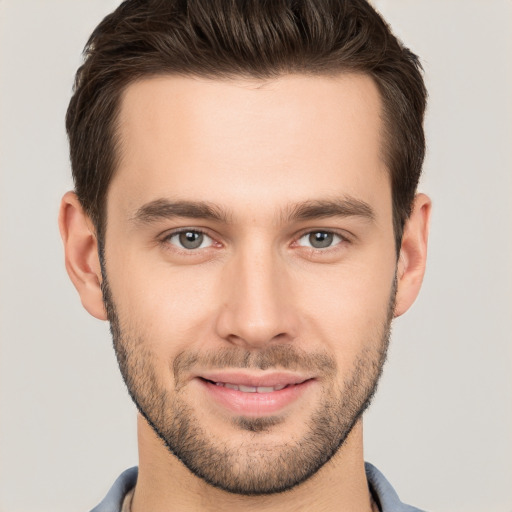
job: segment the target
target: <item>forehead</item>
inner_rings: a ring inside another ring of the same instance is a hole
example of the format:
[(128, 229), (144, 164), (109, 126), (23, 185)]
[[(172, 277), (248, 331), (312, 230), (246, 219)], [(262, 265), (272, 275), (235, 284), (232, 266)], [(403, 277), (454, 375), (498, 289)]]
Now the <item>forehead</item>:
[(109, 195), (120, 196), (126, 209), (135, 209), (145, 202), (165, 197), (232, 203), (233, 208), (257, 202), (260, 208), (267, 206), (274, 209), (280, 201), (288, 203), (337, 195), (365, 196), (365, 202), (378, 200), (383, 194), (389, 200), (389, 179), (381, 157), (381, 100), (376, 86), (370, 77), (358, 74), (342, 74), (331, 77), (291, 75), (271, 80), (214, 80), (196, 77), (164, 76), (144, 79), (130, 85), (123, 94), (119, 120), (120, 164), (111, 184)]

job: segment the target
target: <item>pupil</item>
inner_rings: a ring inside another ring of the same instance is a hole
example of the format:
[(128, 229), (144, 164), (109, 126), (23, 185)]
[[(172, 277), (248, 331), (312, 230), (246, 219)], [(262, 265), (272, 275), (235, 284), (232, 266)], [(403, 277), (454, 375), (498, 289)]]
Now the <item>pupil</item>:
[(190, 249), (194, 249), (200, 247), (203, 241), (203, 237), (202, 233), (194, 232), (184, 232), (179, 235), (180, 243), (184, 248)]
[(323, 248), (328, 247), (332, 244), (333, 240), (333, 234), (325, 232), (318, 232), (312, 233), (309, 237), (309, 241), (314, 248)]

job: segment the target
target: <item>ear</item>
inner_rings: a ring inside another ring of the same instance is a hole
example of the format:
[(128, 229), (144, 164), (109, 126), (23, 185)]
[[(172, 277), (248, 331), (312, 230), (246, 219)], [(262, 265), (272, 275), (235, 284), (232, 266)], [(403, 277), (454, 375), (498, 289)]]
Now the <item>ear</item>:
[(65, 265), (69, 276), (80, 296), (82, 304), (91, 315), (101, 320), (107, 320), (107, 315), (104, 307), (101, 289), (101, 270), (98, 253), (98, 244), (92, 223), (83, 210), (75, 193), (69, 192), (62, 197), (59, 215), (59, 227), (65, 250)]
[(400, 253), (398, 262), (397, 275), (397, 289), (394, 316), (398, 317), (407, 311), (413, 303), (419, 292), (425, 272), (429, 226), (431, 207), (431, 200), (424, 194), (417, 194), (414, 201), (412, 212), (404, 227)]

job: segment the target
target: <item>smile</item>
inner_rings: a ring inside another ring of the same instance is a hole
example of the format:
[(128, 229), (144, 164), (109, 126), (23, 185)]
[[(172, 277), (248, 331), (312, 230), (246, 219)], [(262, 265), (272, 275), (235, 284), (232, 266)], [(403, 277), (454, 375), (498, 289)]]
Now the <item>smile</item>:
[(247, 393), (270, 393), (282, 390), (289, 385), (282, 385), (271, 387), (273, 386), (254, 386), (238, 385), (230, 383), (216, 382), (214, 384), (217, 386), (226, 387), (226, 388)]
[(299, 403), (315, 384), (316, 378), (302, 375), (292, 375), (285, 373), (278, 373), (263, 375), (250, 375), (237, 372), (235, 374), (201, 375), (197, 380), (206, 396), (209, 402), (227, 412), (250, 417), (259, 417), (283, 412), (288, 408)]

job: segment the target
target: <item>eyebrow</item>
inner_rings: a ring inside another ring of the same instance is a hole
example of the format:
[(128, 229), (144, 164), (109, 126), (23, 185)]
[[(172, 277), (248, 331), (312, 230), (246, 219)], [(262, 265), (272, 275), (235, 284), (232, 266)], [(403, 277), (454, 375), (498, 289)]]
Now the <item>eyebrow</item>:
[(314, 200), (302, 202), (292, 206), (285, 214), (284, 219), (289, 221), (298, 220), (311, 220), (330, 217), (359, 217), (373, 222), (375, 219), (375, 214), (373, 209), (368, 203), (350, 196), (345, 197), (325, 200)]
[(130, 220), (145, 224), (160, 220), (169, 219), (180, 217), (199, 219), (207, 219), (227, 223), (229, 222), (229, 215), (216, 205), (208, 202), (184, 201), (170, 201), (166, 199), (158, 199), (141, 206), (135, 213)]
[[(228, 224), (231, 220), (231, 216), (218, 205), (209, 202), (199, 201), (172, 201), (165, 199), (158, 199), (142, 205), (130, 219), (134, 222), (146, 224), (160, 220), (166, 220), (174, 218), (187, 218), (211, 220)], [(359, 217), (373, 222), (375, 218), (375, 212), (370, 205), (364, 201), (348, 196), (340, 198), (321, 200), (310, 200), (287, 206), (281, 215), (282, 221), (287, 222), (310, 220), (332, 217)]]

